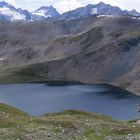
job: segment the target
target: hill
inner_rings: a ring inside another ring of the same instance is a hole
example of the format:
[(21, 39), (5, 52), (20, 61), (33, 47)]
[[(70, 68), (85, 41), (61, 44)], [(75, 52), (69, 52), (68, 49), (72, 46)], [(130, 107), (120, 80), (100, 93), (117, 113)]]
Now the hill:
[(139, 125), (134, 122), (124, 122), (116, 121), (110, 118), (110, 117), (99, 115), (92, 113), (88, 113), (81, 111), (75, 111), (71, 110), (58, 113), (45, 115), (38, 117), (34, 117), (20, 111), (16, 109), (3, 104), (0, 104), (0, 139), (3, 140), (9, 140), (7, 139), (13, 140), (17, 139), (16, 140), (20, 139), (25, 140), (37, 140), (35, 139), (44, 140), (60, 140), (58, 139), (64, 140), (69, 139), (73, 140), (77, 139), (78, 140), (82, 139), (93, 140), (111, 140), (109, 139), (116, 140), (122, 140), (132, 139), (139, 140), (140, 135), (139, 133), (140, 129), (140, 125)]

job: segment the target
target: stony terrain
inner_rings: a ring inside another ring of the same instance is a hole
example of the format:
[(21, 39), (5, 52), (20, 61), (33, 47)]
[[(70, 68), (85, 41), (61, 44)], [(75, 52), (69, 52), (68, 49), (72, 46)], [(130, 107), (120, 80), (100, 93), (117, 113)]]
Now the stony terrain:
[(53, 81), (59, 80), (66, 81), (73, 81), (91, 84), (100, 83), (107, 83), (119, 86), (128, 90), (136, 94), (140, 95), (140, 51), (140, 22), (139, 18), (130, 17), (110, 16), (91, 16), (91, 17), (69, 20), (61, 20), (57, 21), (53, 20), (36, 22), (22, 23), (1, 23), (0, 26), (0, 83), (9, 82), (18, 82)]
[(34, 117), (20, 111), (16, 109), (3, 104), (0, 104), (0, 140), (139, 140), (140, 138), (140, 125), (136, 124), (135, 121), (129, 122), (121, 122), (113, 120), (109, 117), (104, 116), (91, 113), (88, 113), (80, 111), (71, 111), (73, 110), (68, 111), (60, 112), (62, 113), (49, 114), (38, 117)]

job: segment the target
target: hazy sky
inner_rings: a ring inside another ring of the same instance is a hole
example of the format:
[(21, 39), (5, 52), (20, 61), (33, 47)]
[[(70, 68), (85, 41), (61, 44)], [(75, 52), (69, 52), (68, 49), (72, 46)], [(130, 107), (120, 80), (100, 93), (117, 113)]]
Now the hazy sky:
[[(127, 10), (137, 9), (135, 10), (140, 11), (140, 0), (5, 0), (6, 1), (14, 5), (14, 6), (24, 8), (29, 10), (32, 11), (35, 9), (36, 9), (43, 5), (43, 6), (46, 5), (46, 6), (53, 5), (60, 13), (65, 12), (69, 10), (75, 9), (75, 8), (87, 5), (88, 4), (93, 4), (98, 3), (102, 1), (106, 3), (108, 3), (112, 5), (119, 6), (123, 9), (129, 9)], [(4, 0), (0, 0), (0, 1), (4, 1)]]

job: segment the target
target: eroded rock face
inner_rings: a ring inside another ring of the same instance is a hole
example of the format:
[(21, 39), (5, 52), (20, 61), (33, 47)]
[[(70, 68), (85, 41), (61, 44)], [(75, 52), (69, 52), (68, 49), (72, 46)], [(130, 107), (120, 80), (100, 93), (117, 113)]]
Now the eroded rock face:
[(138, 119), (136, 123), (140, 125), (140, 120), (139, 121)]
[(0, 27), (1, 32), (0, 39), (0, 65), (1, 69), (0, 76), (0, 81), (3, 82), (48, 81), (56, 80), (71, 81), (78, 81), (84, 83), (88, 83), (92, 84), (97, 83), (110, 83), (119, 86), (135, 93), (140, 94), (140, 61), (140, 20), (129, 17), (108, 17), (91, 17), (82, 19), (78, 19), (63, 21), (55, 21), (23, 23), (18, 24), (14, 23), (5, 25), (1, 24)]

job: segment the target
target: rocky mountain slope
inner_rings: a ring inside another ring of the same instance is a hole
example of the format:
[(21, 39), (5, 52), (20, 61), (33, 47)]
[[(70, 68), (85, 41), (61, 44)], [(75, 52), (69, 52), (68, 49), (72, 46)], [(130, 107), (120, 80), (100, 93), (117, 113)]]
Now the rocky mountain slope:
[(116, 16), (118, 17), (106, 16), (95, 16), (79, 19), (55, 21), (51, 21), (23, 23), (9, 23), (5, 24), (1, 23), (0, 28), (1, 33), (0, 36), (0, 82), (22, 82), (45, 81), (54, 81), (58, 80), (67, 81), (73, 81), (85, 83), (89, 84), (102, 83), (107, 83), (116, 85), (126, 89), (140, 95), (140, 61), (139, 63), (140, 55), (140, 22), (139, 18)]
[(16, 140), (20, 139), (25, 140), (39, 140), (64, 140), (68, 139), (75, 140), (75, 139), (79, 140), (83, 139), (92, 140), (126, 140), (130, 139), (135, 140), (139, 140), (140, 136), (139, 132), (140, 130), (140, 125), (136, 124), (135, 121), (131, 122), (122, 122), (113, 120), (112, 118), (92, 113), (88, 113), (80, 111), (74, 111), (72, 110), (59, 113), (49, 114), (38, 117), (34, 117), (20, 111), (16, 109), (3, 104), (0, 104), (0, 139), (3, 140), (9, 140), (7, 139), (13, 140), (17, 139)]

